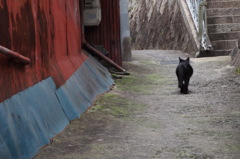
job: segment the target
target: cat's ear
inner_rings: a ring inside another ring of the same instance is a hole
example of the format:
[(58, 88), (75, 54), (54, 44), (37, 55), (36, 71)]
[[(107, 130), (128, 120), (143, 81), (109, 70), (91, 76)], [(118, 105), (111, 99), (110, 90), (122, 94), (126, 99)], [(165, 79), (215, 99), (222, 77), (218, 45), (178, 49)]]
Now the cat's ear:
[(189, 56), (186, 60), (189, 62), (190, 60)]
[(179, 56), (179, 62), (182, 62), (183, 60), (183, 58), (182, 60)]

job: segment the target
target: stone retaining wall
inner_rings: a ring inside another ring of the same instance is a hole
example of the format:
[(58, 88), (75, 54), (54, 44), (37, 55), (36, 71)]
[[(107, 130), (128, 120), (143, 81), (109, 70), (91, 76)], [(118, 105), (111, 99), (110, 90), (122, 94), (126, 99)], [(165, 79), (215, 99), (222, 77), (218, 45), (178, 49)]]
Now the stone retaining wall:
[(236, 47), (234, 48), (230, 54), (230, 55), (232, 59), (231, 63), (233, 66), (240, 67), (240, 37), (238, 40), (238, 43)]
[(194, 55), (197, 51), (194, 43), (189, 32), (185, 23), (180, 9), (178, 0), (129, 0), (129, 8), (130, 26), (132, 42), (132, 48), (140, 50), (143, 49), (170, 49), (181, 50), (190, 53)]

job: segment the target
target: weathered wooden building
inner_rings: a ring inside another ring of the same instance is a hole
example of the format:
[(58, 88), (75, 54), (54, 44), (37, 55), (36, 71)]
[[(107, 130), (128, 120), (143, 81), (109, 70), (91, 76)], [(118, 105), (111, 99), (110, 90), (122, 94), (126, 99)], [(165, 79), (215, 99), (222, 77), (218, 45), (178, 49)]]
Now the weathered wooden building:
[[(90, 55), (86, 50), (103, 58), (118, 69), (125, 71), (121, 68), (122, 60), (120, 33), (120, 25), (119, 0), (101, 0), (99, 4), (96, 0), (0, 0), (0, 14), (1, 18), (0, 25), (0, 117), (0, 158), (20, 158), (24, 159), (33, 157), (41, 147), (48, 143), (52, 137), (63, 130), (69, 121), (79, 117), (92, 103), (96, 96), (108, 90), (113, 83), (109, 71)], [(103, 55), (92, 46), (99, 45), (108, 51), (107, 56)]]

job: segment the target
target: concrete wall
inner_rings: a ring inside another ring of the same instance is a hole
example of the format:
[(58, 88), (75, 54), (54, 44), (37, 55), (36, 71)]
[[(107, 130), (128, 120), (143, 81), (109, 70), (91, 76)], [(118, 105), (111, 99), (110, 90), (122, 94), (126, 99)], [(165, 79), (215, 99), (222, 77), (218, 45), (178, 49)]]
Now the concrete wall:
[(130, 5), (129, 6), (130, 25), (131, 31), (132, 45), (133, 49), (172, 49), (181, 50), (190, 53), (194, 55), (198, 50), (196, 42), (194, 40), (193, 36), (189, 30), (190, 30), (186, 24), (186, 21), (184, 20), (182, 12), (184, 12), (179, 5), (181, 1), (177, 0), (129, 0)]
[(238, 43), (236, 47), (234, 48), (230, 54), (230, 55), (232, 59), (231, 63), (233, 66), (240, 67), (240, 37), (238, 40)]
[(122, 58), (125, 61), (130, 61), (132, 60), (131, 47), (130, 30), (129, 22), (128, 11), (128, 1), (126, 0), (120, 0), (120, 22), (121, 28), (120, 26), (121, 34), (121, 42)]

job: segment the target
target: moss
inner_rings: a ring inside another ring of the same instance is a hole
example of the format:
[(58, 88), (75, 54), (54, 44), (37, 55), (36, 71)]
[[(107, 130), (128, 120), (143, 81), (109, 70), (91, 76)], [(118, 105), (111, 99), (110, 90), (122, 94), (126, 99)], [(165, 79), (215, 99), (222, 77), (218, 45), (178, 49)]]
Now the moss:
[(232, 153), (240, 154), (240, 145), (229, 145), (229, 148)]
[(147, 65), (148, 67), (152, 65), (156, 65), (158, 64), (154, 61), (142, 61), (140, 62), (144, 65)]
[[(129, 121), (135, 120), (134, 115), (140, 113), (148, 108), (143, 104), (135, 102), (134, 99), (126, 98), (127, 95), (135, 94), (136, 96), (141, 95), (150, 95), (155, 93), (155, 90), (169, 82), (168, 78), (163, 78), (163, 76), (160, 69), (151, 69), (159, 65), (154, 61), (140, 61), (142, 65), (138, 66), (135, 62), (129, 63), (125, 63), (128, 67), (130, 74), (126, 76), (122, 76), (122, 79), (115, 79), (116, 86), (113, 91), (105, 94), (98, 99), (95, 105), (89, 112), (95, 112), (104, 114), (107, 118), (112, 120), (120, 118)], [(143, 118), (139, 118), (137, 123), (140, 126), (151, 129), (155, 132), (161, 124), (159, 121), (154, 121)], [(124, 95), (121, 95), (116, 92), (124, 91)]]
[(161, 78), (159, 74), (151, 74), (146, 76), (148, 82), (154, 85), (162, 85), (167, 83), (167, 79)]
[(131, 100), (121, 97), (117, 94), (111, 93), (107, 93), (105, 94), (99, 98), (94, 107), (93, 107), (88, 111), (91, 112), (101, 112), (105, 114), (111, 115), (117, 117), (127, 117), (131, 116), (132, 112), (141, 111), (144, 107), (145, 109), (145, 105), (137, 103)]
[(240, 67), (237, 67), (235, 73), (238, 75), (240, 75)]
[(143, 74), (145, 75), (131, 73), (131, 75), (129, 76), (124, 76), (123, 79), (119, 80), (116, 81), (116, 82), (118, 89), (122, 90), (127, 91), (130, 93), (145, 94), (145, 95), (152, 94), (157, 87), (165, 84), (168, 82), (166, 78), (161, 78), (160, 74), (156, 73), (152, 74)]

